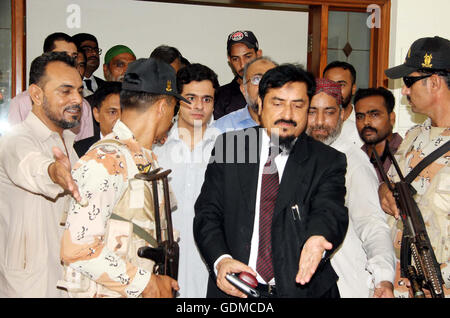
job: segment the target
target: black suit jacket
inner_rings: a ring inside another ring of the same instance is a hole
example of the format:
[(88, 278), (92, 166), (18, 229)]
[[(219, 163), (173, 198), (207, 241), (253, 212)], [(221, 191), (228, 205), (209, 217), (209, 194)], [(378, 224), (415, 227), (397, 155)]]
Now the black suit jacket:
[[(337, 276), (330, 264), (329, 257), (343, 241), (348, 225), (348, 212), (345, 206), (345, 185), (346, 159), (345, 155), (315, 140), (303, 133), (298, 138), (290, 154), (284, 170), (274, 211), (272, 226), (272, 242), (273, 264), (278, 297), (320, 297), (336, 287)], [(205, 173), (205, 180), (195, 206), (194, 231), (195, 240), (211, 274), (208, 285), (208, 297), (224, 297), (227, 296), (216, 287), (213, 264), (222, 254), (229, 254), (236, 259), (248, 265), (255, 213), (255, 205), (258, 177), (261, 133), (266, 133), (257, 127), (224, 134), (218, 137)], [(296, 283), (295, 278), (298, 271), (301, 250), (306, 240), (313, 235), (322, 235), (333, 244), (333, 249), (327, 252), (310, 282), (304, 286)], [(300, 209), (300, 219), (294, 219), (291, 207), (297, 204)], [(233, 158), (235, 163), (224, 163), (226, 158)], [(255, 134), (259, 141), (254, 143)]]

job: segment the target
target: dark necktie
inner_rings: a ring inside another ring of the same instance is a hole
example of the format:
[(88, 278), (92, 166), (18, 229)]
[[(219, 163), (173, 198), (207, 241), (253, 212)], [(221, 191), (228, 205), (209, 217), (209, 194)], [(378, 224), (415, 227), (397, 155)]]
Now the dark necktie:
[(261, 187), (260, 208), (259, 231), (259, 243), (256, 270), (267, 283), (274, 277), (272, 260), (271, 237), (272, 218), (276, 200), (278, 195), (279, 181), (278, 171), (275, 164), (274, 159), (279, 153), (279, 148), (271, 147), (269, 150), (269, 157), (263, 169)]
[(92, 84), (91, 79), (85, 79), (84, 81), (88, 90), (92, 92), (94, 92), (92, 88)]

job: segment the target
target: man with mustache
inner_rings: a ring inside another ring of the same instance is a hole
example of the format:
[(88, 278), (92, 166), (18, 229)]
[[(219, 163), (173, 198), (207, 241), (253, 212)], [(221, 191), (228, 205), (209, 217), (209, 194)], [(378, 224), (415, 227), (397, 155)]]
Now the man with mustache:
[(353, 65), (349, 63), (341, 61), (333, 61), (326, 66), (323, 72), (323, 78), (331, 80), (337, 83), (341, 86), (341, 91), (343, 99), (342, 105), (344, 114), (343, 128), (343, 134), (349, 136), (349, 141), (358, 146), (362, 146), (364, 142), (360, 139), (355, 123), (355, 119), (354, 108), (351, 102), (357, 88), (356, 83), (356, 71)]
[(233, 80), (229, 83), (220, 87), (217, 93), (214, 109), (214, 119), (216, 120), (229, 113), (242, 108), (246, 106), (246, 101), (240, 89), (243, 77), (244, 67), (247, 63), (260, 56), (262, 56), (262, 51), (259, 47), (259, 44), (253, 32), (249, 31), (239, 31), (241, 30), (230, 33), (227, 39), (227, 49), (228, 63), (232, 70), (235, 76)]
[(28, 89), (32, 102), (32, 110), (23, 122), (13, 127), (11, 131), (3, 136), (0, 141), (0, 182), (1, 186), (0, 209), (0, 297), (63, 297), (65, 293), (56, 289), (56, 284), (62, 273), (62, 267), (59, 260), (60, 241), (64, 227), (59, 225), (71, 194), (79, 202), (81, 198), (78, 189), (70, 173), (71, 165), (79, 159), (72, 146), (75, 136), (69, 129), (79, 124), (81, 116), (82, 91), (83, 87), (81, 78), (72, 59), (64, 52), (50, 52), (42, 55), (33, 60), (30, 70), (30, 85)]
[[(43, 53), (52, 52), (64, 52), (72, 58), (77, 59), (78, 57), (77, 47), (73, 38), (66, 34), (61, 32), (56, 32), (47, 36), (43, 45)], [(26, 90), (17, 95), (11, 100), (8, 116), (8, 121), (10, 125), (16, 125), (24, 120), (32, 109), (32, 101), (28, 90)], [(76, 141), (91, 137), (94, 133), (94, 128), (91, 107), (88, 101), (83, 98), (82, 105), (82, 115), (80, 124), (70, 129), (76, 134), (75, 141)]]
[(128, 66), (128, 64), (136, 60), (136, 57), (133, 51), (128, 47), (124, 45), (115, 45), (106, 52), (103, 67), (104, 77), (106, 81), (117, 81), (122, 82), (123, 78)]
[(99, 48), (97, 39), (94, 35), (87, 33), (79, 33), (72, 36), (77, 46), (85, 52), (87, 59), (84, 77), (83, 82), (85, 91), (89, 92), (89, 95), (85, 94), (85, 98), (90, 95), (96, 91), (105, 81), (93, 75), (98, 68), (100, 64), (100, 56), (102, 52), (101, 48)]
[(347, 158), (346, 187), (346, 204), (349, 214), (349, 225), (343, 244), (331, 258), (331, 264), (339, 277), (338, 284), (340, 295), (346, 298), (393, 297), (393, 282), (395, 274), (395, 257), (386, 218), (380, 206), (377, 195), (378, 183), (375, 172), (368, 158), (360, 148), (350, 142), (347, 135), (342, 134), (344, 111), (342, 107), (342, 98), (340, 85), (332, 81), (324, 79), (316, 79), (316, 92), (312, 99), (308, 117), (307, 134), (312, 137), (344, 153)]
[(179, 244), (180, 249), (179, 272), (178, 280), (180, 287), (180, 298), (205, 298), (208, 276), (207, 268), (201, 257), (194, 241), (193, 232), (194, 203), (200, 192), (204, 179), (204, 175), (211, 151), (217, 134), (215, 129), (211, 127), (215, 93), (219, 85), (217, 76), (213, 70), (203, 64), (191, 64), (177, 71), (177, 80), (178, 90), (191, 104), (181, 101), (176, 120), (169, 132), (168, 137), (164, 145), (154, 145), (153, 149), (158, 158), (158, 162), (163, 168), (173, 170), (169, 176), (177, 201), (177, 207), (174, 211), (173, 216), (174, 227), (181, 232)]
[(387, 154), (386, 141), (388, 141), (390, 153), (395, 154), (403, 139), (398, 133), (392, 132), (395, 121), (395, 112), (393, 111), (395, 104), (395, 99), (392, 93), (383, 87), (376, 88), (360, 89), (355, 94), (354, 102), (356, 123), (359, 134), (364, 143), (362, 150), (366, 152), (374, 166), (378, 176), (379, 182), (383, 181), (373, 154), (373, 145), (382, 161), (384, 171), (387, 173), (391, 165), (391, 161), (387, 159)]
[[(406, 96), (411, 108), (412, 112), (422, 114), (428, 117), (422, 124), (412, 127), (406, 134), (395, 155), (402, 173), (405, 176), (429, 155), (450, 140), (450, 40), (437, 36), (420, 38), (413, 42), (405, 58), (404, 63), (386, 70), (385, 74), (392, 79), (403, 78), (402, 95)], [(449, 214), (450, 208), (450, 152), (446, 151), (443, 155), (425, 167), (410, 184), (416, 192), (414, 198), (422, 214), (430, 241), (444, 280), (443, 293), (448, 298), (450, 294), (450, 238), (449, 234), (450, 222)], [(388, 221), (392, 226), (395, 247), (398, 252), (401, 248), (402, 223), (399, 219), (399, 211), (392, 193), (385, 183), (381, 183), (379, 191), (380, 201), (384, 211), (389, 214)], [(400, 267), (398, 261), (395, 289), (395, 295), (402, 297), (411, 297), (411, 289), (406, 279), (401, 277), (399, 271)], [(397, 174), (392, 165), (388, 175), (393, 182), (400, 181)], [(426, 294), (428, 289), (423, 289)]]
[(227, 281), (226, 274), (247, 272), (256, 277), (258, 284), (256, 288), (263, 297), (339, 297), (336, 281), (337, 277), (328, 260), (330, 256), (341, 244), (347, 230), (348, 218), (347, 209), (344, 205), (346, 160), (344, 155), (306, 135), (305, 131), (310, 100), (315, 89), (315, 83), (312, 75), (296, 65), (284, 64), (268, 70), (259, 82), (258, 112), (262, 126), (224, 133), (217, 138), (205, 175), (205, 180), (195, 205), (194, 238), (209, 268), (208, 297), (247, 297)]
[(277, 66), (277, 64), (267, 57), (261, 56), (251, 61), (244, 66), (243, 81), (240, 86), (241, 91), (244, 96), (247, 103), (246, 107), (237, 110), (226, 115), (215, 121), (214, 126), (222, 132), (227, 132), (225, 131), (244, 129), (250, 127), (259, 125), (258, 106), (257, 102), (258, 96), (258, 87), (261, 79), (265, 72)]

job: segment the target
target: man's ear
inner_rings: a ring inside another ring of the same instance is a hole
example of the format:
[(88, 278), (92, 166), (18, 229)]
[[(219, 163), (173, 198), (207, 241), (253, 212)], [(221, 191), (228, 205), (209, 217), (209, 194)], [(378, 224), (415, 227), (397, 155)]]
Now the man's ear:
[(245, 79), (243, 79), (243, 80), (239, 87), (240, 87), (240, 90), (243, 96), (245, 97), (245, 88), (243, 82), (244, 84)]
[(107, 64), (103, 64), (103, 70), (105, 80), (107, 78), (108, 66)]
[(261, 57), (262, 55), (262, 50), (260, 49), (257, 51), (256, 52), (257, 57)]
[(258, 96), (258, 102), (257, 100), (258, 104), (258, 116), (261, 116), (262, 110), (262, 98), (261, 100), (260, 96)]
[(97, 107), (93, 107), (92, 110), (93, 115), (96, 122), (100, 124), (99, 117), (99, 109)]
[(39, 106), (43, 104), (44, 97), (44, 93), (42, 89), (42, 88), (35, 84), (31, 84), (28, 88), (28, 91), (30, 95), (33, 105), (37, 105)]
[(354, 96), (357, 90), (357, 88), (356, 83), (352, 85), (352, 93), (351, 91), (352, 95), (353, 96)]
[(389, 115), (389, 120), (392, 127), (394, 127), (396, 118), (396, 115), (394, 111), (392, 111)]

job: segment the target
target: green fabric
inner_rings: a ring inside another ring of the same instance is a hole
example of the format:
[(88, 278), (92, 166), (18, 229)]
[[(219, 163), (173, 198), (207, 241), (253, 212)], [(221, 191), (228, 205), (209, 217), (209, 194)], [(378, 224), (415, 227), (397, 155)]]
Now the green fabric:
[(135, 57), (136, 57), (133, 51), (128, 47), (124, 45), (115, 45), (108, 50), (105, 55), (104, 63), (107, 64), (111, 61), (111, 59), (120, 54), (125, 53), (129, 53)]

